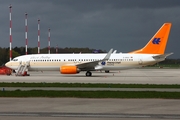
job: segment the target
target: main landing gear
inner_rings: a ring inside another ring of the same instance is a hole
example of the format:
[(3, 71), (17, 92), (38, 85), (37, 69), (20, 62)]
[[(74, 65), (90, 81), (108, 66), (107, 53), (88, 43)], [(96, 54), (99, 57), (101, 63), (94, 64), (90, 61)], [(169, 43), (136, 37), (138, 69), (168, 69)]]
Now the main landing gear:
[(86, 74), (86, 76), (92, 76), (92, 73), (89, 71), (87, 71)]

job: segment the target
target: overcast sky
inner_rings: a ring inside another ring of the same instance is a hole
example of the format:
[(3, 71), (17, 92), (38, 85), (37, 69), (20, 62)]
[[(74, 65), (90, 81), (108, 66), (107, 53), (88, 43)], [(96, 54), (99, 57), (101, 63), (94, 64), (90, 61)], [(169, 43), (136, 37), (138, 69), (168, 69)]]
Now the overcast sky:
[(51, 47), (56, 47), (57, 43), (60, 48), (71, 47), (86, 47), (94, 49), (100, 49), (108, 51), (111, 47), (119, 51), (117, 52), (129, 52), (140, 48), (144, 46), (162, 25), (163, 23), (168, 22), (172, 22), (172, 27), (167, 46), (166, 53), (173, 52), (175, 53), (170, 58), (180, 58), (180, 0), (25, 0), (0, 0), (0, 47), (9, 47), (9, 5), (12, 4), (12, 47), (18, 47), (25, 46), (25, 12), (29, 13), (28, 14), (28, 47), (37, 47), (38, 33), (38, 17), (40, 20), (40, 43), (41, 48), (48, 47), (48, 28), (52, 29), (51, 30)]

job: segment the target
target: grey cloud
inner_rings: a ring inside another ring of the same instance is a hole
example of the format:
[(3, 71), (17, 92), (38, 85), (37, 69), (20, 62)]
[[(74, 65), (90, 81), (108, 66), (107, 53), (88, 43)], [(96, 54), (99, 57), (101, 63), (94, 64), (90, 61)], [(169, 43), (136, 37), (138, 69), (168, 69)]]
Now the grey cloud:
[[(143, 47), (161, 26), (165, 22), (172, 22), (173, 26), (170, 34), (169, 41), (167, 47), (167, 52), (171, 52), (178, 53), (180, 41), (179, 40), (180, 22), (179, 24), (180, 16), (180, 0), (174, 0), (173, 1), (167, 0), (157, 0), (155, 1), (149, 0), (90, 0), (37, 0), (39, 1), (33, 0), (29, 1), (19, 0), (13, 1), (14, 0), (9, 0), (5, 1), (1, 1), (0, 8), (1, 13), (0, 20), (1, 26), (0, 31), (1, 41), (0, 47), (9, 47), (9, 4), (12, 4), (12, 21), (13, 25), (12, 29), (13, 43), (13, 47), (18, 46), (25, 46), (25, 30), (24, 15), (26, 11), (28, 14), (28, 31), (29, 47), (37, 47), (37, 19), (40, 18), (40, 24), (41, 34), (40, 38), (41, 42), (41, 47), (46, 47), (48, 38), (48, 28), (51, 28), (51, 44), (53, 47), (57, 45), (57, 43), (59, 47), (86, 47), (98, 49), (108, 50), (113, 47), (115, 49), (122, 52), (128, 52)], [(178, 54), (175, 54), (171, 57), (180, 57)]]

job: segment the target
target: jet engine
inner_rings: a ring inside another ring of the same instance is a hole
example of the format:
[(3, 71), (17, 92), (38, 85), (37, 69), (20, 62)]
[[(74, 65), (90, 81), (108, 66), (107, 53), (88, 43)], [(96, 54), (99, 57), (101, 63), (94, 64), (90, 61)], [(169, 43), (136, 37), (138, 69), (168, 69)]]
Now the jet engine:
[(76, 74), (80, 72), (80, 70), (76, 67), (78, 66), (61, 66), (60, 69), (60, 73), (63, 74)]

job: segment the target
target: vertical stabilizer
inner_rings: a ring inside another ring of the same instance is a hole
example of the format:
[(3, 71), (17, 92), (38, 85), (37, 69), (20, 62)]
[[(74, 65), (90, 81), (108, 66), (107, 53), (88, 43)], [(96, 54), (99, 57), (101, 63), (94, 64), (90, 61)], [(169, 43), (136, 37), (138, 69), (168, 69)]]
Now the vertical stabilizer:
[(137, 53), (146, 54), (164, 54), (166, 47), (166, 45), (168, 40), (169, 32), (170, 34), (171, 23), (164, 23), (162, 26), (150, 40), (143, 48), (135, 51), (130, 52), (130, 53), (139, 54)]

